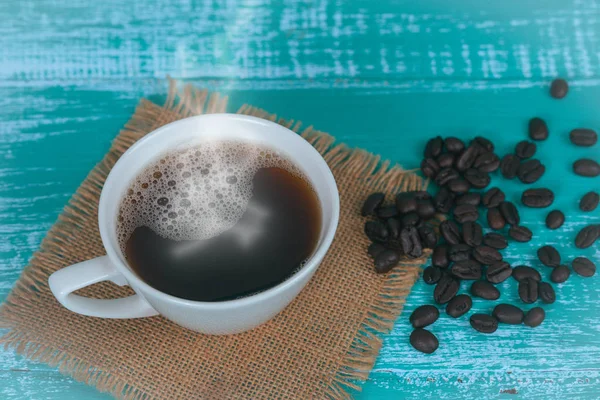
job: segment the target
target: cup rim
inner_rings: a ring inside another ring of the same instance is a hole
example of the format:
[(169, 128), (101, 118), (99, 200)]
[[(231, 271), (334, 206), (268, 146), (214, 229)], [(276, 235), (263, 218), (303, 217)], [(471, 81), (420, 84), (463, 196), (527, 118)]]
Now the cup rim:
[[(106, 178), (99, 200), (98, 221), (99, 230), (103, 245), (109, 258), (115, 266), (125, 277), (128, 283), (137, 292), (138, 288), (143, 293), (147, 292), (169, 302), (187, 306), (203, 307), (215, 310), (230, 308), (243, 305), (251, 305), (273, 297), (293, 286), (298, 281), (313, 273), (319, 265), (329, 249), (334, 238), (338, 226), (340, 209), (339, 202), (339, 194), (334, 176), (320, 153), (309, 143), (298, 134), (283, 126), (274, 122), (257, 117), (230, 113), (215, 113), (194, 116), (175, 121), (160, 127), (149, 133), (137, 141), (119, 157)], [(304, 146), (317, 157), (315, 161), (323, 174), (332, 202), (332, 214), (327, 223), (322, 222), (322, 229), (326, 230), (322, 240), (307, 263), (298, 271), (281, 283), (261, 292), (238, 299), (214, 302), (190, 300), (174, 296), (156, 289), (137, 276), (121, 259), (121, 251), (114, 248), (109, 232), (110, 224), (106, 221), (110, 221), (107, 199), (110, 195), (104, 189), (113, 186), (118, 178), (118, 173), (123, 160), (151, 141), (160, 140), (159, 137), (191, 120), (201, 120), (209, 118), (234, 119), (250, 123), (257, 123), (263, 125), (267, 129), (276, 129), (281, 134), (289, 135), (292, 140), (296, 141), (295, 146)]]

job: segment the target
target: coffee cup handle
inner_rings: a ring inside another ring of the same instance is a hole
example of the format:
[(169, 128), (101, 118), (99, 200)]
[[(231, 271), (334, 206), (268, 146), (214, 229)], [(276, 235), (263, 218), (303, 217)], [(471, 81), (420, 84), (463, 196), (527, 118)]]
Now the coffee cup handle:
[(77, 290), (102, 281), (111, 281), (120, 286), (129, 284), (125, 278), (114, 266), (107, 256), (103, 256), (72, 265), (55, 272), (49, 277), (48, 282), (50, 289), (58, 301), (66, 308), (76, 313), (92, 317), (121, 319), (146, 317), (153, 316), (158, 314), (144, 298), (137, 294), (125, 298), (115, 299), (92, 299), (73, 294)]

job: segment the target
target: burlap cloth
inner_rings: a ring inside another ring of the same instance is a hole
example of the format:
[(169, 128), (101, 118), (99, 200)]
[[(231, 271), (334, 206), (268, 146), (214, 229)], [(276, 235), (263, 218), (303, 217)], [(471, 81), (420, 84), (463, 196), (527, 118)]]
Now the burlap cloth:
[[(337, 144), (332, 137), (308, 127), (300, 134), (321, 153), (331, 168), (338, 184), (341, 201), (340, 223), (334, 242), (317, 273), (295, 301), (270, 322), (247, 333), (227, 336), (209, 336), (186, 330), (160, 317), (125, 320), (112, 320), (80, 316), (61, 307), (48, 290), (47, 279), (51, 273), (66, 266), (105, 254), (98, 232), (97, 209), (100, 193), (107, 174), (122, 153), (145, 134), (167, 123), (196, 114), (226, 111), (227, 98), (187, 86), (180, 91), (172, 81), (168, 97), (163, 107), (143, 99), (131, 119), (116, 138), (106, 156), (91, 172), (73, 196), (24, 271), (0, 310), (0, 327), (8, 329), (0, 340), (4, 345), (29, 358), (59, 367), (62, 372), (119, 398), (130, 399), (297, 399), (348, 398), (372, 369), (381, 344), (379, 335), (392, 327), (425, 259), (407, 261), (385, 276), (376, 274), (366, 253), (368, 241), (363, 232), (364, 219), (358, 211), (366, 195), (378, 189), (391, 193), (422, 188), (427, 184), (414, 174), (364, 151)], [(98, 298), (122, 297), (131, 293), (130, 289), (104, 282), (82, 290), (80, 294)], [(237, 112), (276, 121), (276, 116), (250, 106), (244, 106)], [(278, 120), (281, 124), (299, 132), (300, 123)]]

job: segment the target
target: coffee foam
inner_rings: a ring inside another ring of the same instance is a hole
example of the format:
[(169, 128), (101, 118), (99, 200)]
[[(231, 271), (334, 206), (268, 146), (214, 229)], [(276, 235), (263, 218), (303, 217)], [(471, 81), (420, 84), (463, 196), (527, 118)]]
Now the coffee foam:
[(167, 152), (152, 162), (135, 178), (122, 198), (117, 219), (117, 229), (120, 247), (124, 251), (127, 240), (137, 227), (147, 226), (163, 237), (175, 240), (201, 240), (216, 236), (233, 227), (245, 212), (252, 193), (253, 177), (260, 168), (279, 167), (305, 179), (307, 179), (293, 163), (273, 149), (252, 143), (236, 141), (215, 141), (201, 144), (181, 150)]

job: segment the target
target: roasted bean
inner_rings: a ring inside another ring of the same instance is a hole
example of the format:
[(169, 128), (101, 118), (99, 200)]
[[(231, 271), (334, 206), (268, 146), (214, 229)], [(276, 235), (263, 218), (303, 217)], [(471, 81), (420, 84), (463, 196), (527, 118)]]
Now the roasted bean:
[(518, 242), (528, 242), (530, 241), (532, 237), (532, 233), (530, 229), (524, 226), (511, 226), (511, 227), (508, 232), (509, 236), (514, 240)]
[(387, 227), (383, 222), (379, 221), (366, 221), (364, 228), (365, 233), (370, 240), (374, 242), (383, 242), (387, 241), (389, 237), (389, 233)]
[(463, 226), (463, 233), (462, 231), (463, 240), (468, 246), (475, 247), (481, 245), (483, 238), (483, 230), (481, 226), (476, 222), (466, 222)]
[(461, 242), (460, 244), (452, 245), (449, 247), (448, 256), (450, 260), (454, 262), (463, 261), (469, 259), (471, 255), (472, 250), (470, 246)]
[(453, 213), (456, 221), (462, 224), (462, 223), (476, 221), (479, 217), (479, 213), (477, 208), (478, 207), (466, 204), (455, 207)]
[(484, 314), (473, 314), (470, 318), (470, 323), (473, 328), (478, 331), (482, 333), (492, 333), (496, 331), (498, 327), (498, 321), (494, 317)]
[(386, 249), (377, 255), (375, 259), (375, 269), (377, 273), (385, 273), (389, 271), (399, 263), (400, 258), (398, 252), (394, 250), (390, 249)]
[(516, 267), (512, 271), (512, 276), (516, 281), (520, 282), (526, 279), (532, 279), (536, 281), (541, 281), (541, 276), (539, 272), (533, 268), (528, 266), (521, 265)]
[(478, 280), (474, 282), (471, 286), (470, 291), (473, 296), (481, 298), (488, 300), (497, 300), (500, 296), (500, 292), (492, 283), (485, 281)]
[(477, 261), (469, 259), (467, 260), (456, 262), (450, 268), (452, 275), (458, 278), (466, 280), (476, 280), (481, 278), (482, 274), (482, 267)]
[(530, 120), (528, 126), (529, 135), (532, 140), (546, 140), (549, 134), (547, 124), (540, 118), (536, 117), (531, 119)]
[(527, 312), (524, 318), (524, 324), (527, 326), (532, 327), (536, 327), (540, 325), (542, 325), (541, 324), (545, 318), (545, 311), (540, 307), (537, 307), (533, 308)]
[(578, 257), (573, 260), (572, 265), (574, 271), (579, 275), (583, 277), (590, 277), (594, 275), (596, 271), (596, 265), (586, 257)]
[(453, 318), (457, 318), (467, 313), (471, 309), (472, 305), (472, 301), (471, 297), (465, 294), (461, 294), (454, 297), (450, 300), (446, 306), (446, 313)]
[(424, 305), (415, 309), (410, 316), (409, 319), (410, 322), (414, 328), (422, 328), (432, 324), (438, 319), (439, 315), (439, 311), (436, 306), (430, 305)]
[(516, 156), (512, 154), (508, 154), (502, 158), (500, 165), (501, 174), (502, 174), (504, 178), (509, 179), (514, 179), (517, 175), (518, 170), (520, 165), (520, 159)]
[(548, 214), (545, 221), (546, 222), (546, 226), (550, 229), (557, 229), (562, 226), (565, 220), (565, 217), (563, 212), (559, 210), (554, 210), (549, 213)]
[(493, 207), (488, 209), (487, 214), (487, 221), (490, 228), (496, 230), (500, 230), (504, 228), (506, 224), (506, 222), (503, 216), (500, 211), (498, 207)]
[(434, 197), (433, 204), (438, 212), (443, 213), (447, 213), (451, 210), (454, 205), (454, 195), (445, 187), (441, 187), (438, 191)]
[(536, 208), (544, 208), (549, 206), (553, 203), (554, 199), (554, 194), (551, 190), (544, 188), (540, 188), (538, 189), (529, 189), (525, 190), (522, 194), (521, 200), (524, 205), (529, 207)]
[(557, 99), (561, 99), (565, 97), (567, 95), (569, 87), (567, 81), (561, 78), (557, 78), (552, 81), (550, 88), (550, 94), (553, 98)]
[(502, 255), (495, 249), (491, 247), (482, 245), (476, 247), (473, 251), (473, 258), (479, 262), (484, 265), (490, 265), (500, 261), (502, 261)]
[(465, 145), (463, 141), (455, 137), (447, 137), (445, 140), (445, 145), (448, 152), (453, 153), (460, 153), (465, 147)]
[(594, 160), (590, 159), (580, 159), (575, 161), (573, 165), (573, 169), (576, 174), (585, 177), (596, 177), (600, 175), (600, 164)]
[(551, 284), (550, 284), (546, 282), (540, 282), (538, 285), (538, 296), (544, 303), (549, 304), (554, 303), (556, 299), (556, 297), (554, 289)]
[(497, 284), (503, 282), (511, 276), (513, 271), (510, 265), (507, 262), (501, 261), (492, 264), (487, 267), (486, 274), (486, 278), (490, 283)]
[(537, 145), (535, 143), (525, 140), (523, 140), (516, 145), (515, 150), (515, 155), (521, 159), (525, 159), (530, 158), (534, 155), (535, 155), (537, 149)]
[(412, 226), (406, 226), (401, 230), (400, 235), (400, 245), (404, 253), (405, 254), (416, 259), (422, 255), (422, 245), (416, 228)]
[(562, 283), (566, 281), (569, 277), (570, 275), (570, 269), (565, 265), (559, 265), (553, 269), (551, 274), (550, 277), (551, 281), (555, 283)]
[(411, 333), (409, 341), (412, 346), (417, 350), (426, 354), (430, 354), (436, 351), (439, 346), (439, 342), (435, 335), (427, 330), (421, 328), (417, 328)]
[(474, 192), (470, 192), (457, 197), (455, 203), (457, 206), (460, 205), (467, 204), (475, 206), (479, 206), (481, 199), (481, 195), (478, 193)]
[(491, 180), (490, 176), (487, 172), (472, 168), (469, 168), (464, 173), (464, 177), (470, 184), (474, 188), (478, 189), (482, 189), (488, 186)]
[(504, 249), (508, 246), (508, 242), (506, 238), (502, 235), (498, 233), (491, 232), (484, 235), (483, 240), (483, 244), (496, 249), (499, 250)]
[(490, 152), (486, 152), (479, 155), (474, 162), (473, 167), (481, 171), (489, 173), (497, 170), (500, 164), (500, 160), (496, 154)]
[(434, 299), (436, 303), (440, 304), (444, 304), (451, 300), (455, 296), (459, 289), (460, 285), (458, 280), (453, 277), (449, 275), (444, 275), (437, 284), (434, 290)]
[(449, 264), (448, 251), (448, 245), (442, 244), (434, 248), (432, 255), (432, 266), (440, 268), (447, 268)]
[(530, 304), (535, 302), (538, 298), (538, 289), (539, 283), (535, 280), (530, 278), (526, 278), (519, 282), (518, 291), (520, 299), (525, 303)]
[(559, 265), (561, 261), (561, 257), (558, 251), (554, 247), (549, 245), (545, 245), (537, 250), (537, 255), (540, 261), (545, 265), (551, 267), (555, 267)]
[(545, 167), (539, 160), (535, 159), (529, 159), (521, 163), (517, 171), (517, 175), (520, 181), (527, 184), (530, 184), (535, 182), (541, 178), (545, 172)]
[(588, 225), (581, 229), (577, 235), (575, 239), (575, 245), (577, 248), (584, 249), (589, 247), (597, 240), (600, 235), (600, 225)]
[(519, 308), (513, 305), (509, 304), (498, 304), (494, 309), (492, 314), (499, 322), (509, 324), (513, 324), (517, 325), (522, 323), (524, 318), (524, 312)]
[(507, 201), (502, 201), (499, 206), (499, 209), (506, 222), (511, 225), (518, 225), (520, 222), (520, 216), (518, 211), (515, 205), (511, 202)]
[(587, 212), (594, 211), (597, 207), (600, 201), (600, 196), (597, 192), (591, 191), (584, 195), (581, 199), (579, 203), (579, 207), (581, 211)]
[(375, 215), (376, 210), (383, 204), (385, 197), (384, 193), (377, 192), (369, 195), (363, 204), (361, 211), (361, 216)]
[(570, 141), (574, 144), (578, 146), (589, 147), (594, 145), (597, 143), (598, 137), (597, 133), (591, 129), (582, 128), (578, 128), (572, 130), (569, 135)]
[(496, 187), (492, 187), (482, 196), (482, 202), (485, 207), (488, 208), (498, 207), (505, 199), (505, 195), (503, 191)]
[(460, 230), (458, 226), (454, 221), (450, 220), (444, 220), (440, 225), (440, 232), (442, 236), (443, 236), (447, 243), (451, 244), (456, 244), (460, 243), (461, 239), (461, 234)]
[(442, 271), (438, 268), (433, 266), (429, 266), (424, 270), (423, 275), (423, 279), (425, 283), (430, 285), (434, 284), (438, 282), (442, 276)]

